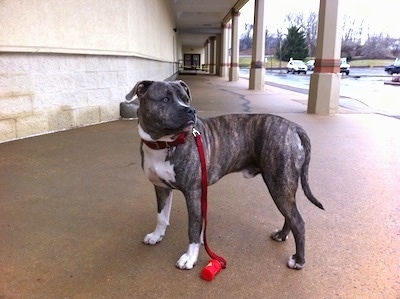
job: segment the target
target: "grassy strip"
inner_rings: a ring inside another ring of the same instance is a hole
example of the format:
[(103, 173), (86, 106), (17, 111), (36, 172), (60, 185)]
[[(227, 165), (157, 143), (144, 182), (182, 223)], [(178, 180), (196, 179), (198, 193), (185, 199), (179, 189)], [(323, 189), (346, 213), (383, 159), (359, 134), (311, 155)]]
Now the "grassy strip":
[[(394, 60), (392, 59), (365, 59), (361, 60), (354, 60), (350, 62), (350, 65), (354, 67), (385, 67), (386, 65), (393, 64)], [(286, 68), (287, 62), (288, 61), (284, 61), (280, 62), (278, 58), (272, 57), (274, 58), (268, 58), (268, 60), (265, 65), (266, 69), (273, 68), (278, 68), (281, 66), (282, 68)], [(240, 67), (245, 68), (249, 68), (251, 63), (251, 57), (245, 56), (241, 57), (239, 57), (239, 63)], [(305, 62), (309, 60), (310, 58), (306, 58)]]

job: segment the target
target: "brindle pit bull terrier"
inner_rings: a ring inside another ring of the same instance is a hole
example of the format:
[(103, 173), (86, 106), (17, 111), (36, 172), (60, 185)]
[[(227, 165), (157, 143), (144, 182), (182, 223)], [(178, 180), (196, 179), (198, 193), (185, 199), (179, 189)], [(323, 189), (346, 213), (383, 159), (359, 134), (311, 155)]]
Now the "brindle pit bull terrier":
[(277, 241), (285, 241), (291, 230), (295, 238), (296, 252), (288, 261), (288, 268), (301, 269), (304, 263), (305, 233), (304, 222), (297, 208), (295, 198), (299, 180), (306, 196), (313, 204), (322, 209), (322, 204), (313, 196), (308, 183), (308, 173), (311, 145), (306, 132), (298, 125), (281, 117), (265, 114), (235, 114), (202, 119), (197, 117), (195, 109), (190, 106), (191, 96), (189, 88), (183, 81), (164, 82), (142, 81), (136, 84), (126, 97), (128, 101), (137, 95), (139, 102), (138, 114), (139, 124), (139, 134), (142, 139), (141, 147), (142, 167), (149, 180), (154, 184), (158, 207), (157, 224), (153, 232), (145, 235), (144, 244), (154, 245), (162, 240), (168, 227), (172, 200), (172, 190), (176, 189), (181, 191), (185, 197), (189, 218), (189, 245), (187, 251), (177, 261), (176, 266), (181, 269), (192, 269), (197, 261), (201, 244), (202, 223), (201, 200), (201, 169), (198, 150), (191, 132), (193, 127), (200, 132), (204, 146), (209, 186), (216, 183), (220, 178), (229, 173), (241, 171), (246, 179), (260, 174), (268, 188), (272, 198), (285, 219), (282, 229), (273, 233), (270, 237)]

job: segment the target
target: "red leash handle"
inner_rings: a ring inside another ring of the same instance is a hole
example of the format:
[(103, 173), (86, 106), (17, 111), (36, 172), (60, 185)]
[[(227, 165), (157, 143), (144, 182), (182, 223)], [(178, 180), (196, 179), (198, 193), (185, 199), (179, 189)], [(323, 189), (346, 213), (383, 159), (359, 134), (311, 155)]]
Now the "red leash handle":
[(208, 185), (206, 164), (204, 150), (202, 140), (200, 132), (193, 128), (192, 133), (195, 139), (199, 154), (201, 165), (201, 171), (202, 175), (201, 184), (202, 191), (201, 200), (201, 205), (202, 213), (204, 224), (203, 239), (204, 237), (204, 244), (206, 251), (211, 258), (218, 261), (223, 269), (225, 269), (227, 264), (226, 260), (222, 257), (216, 254), (212, 251), (208, 245), (206, 234), (207, 228), (207, 189)]

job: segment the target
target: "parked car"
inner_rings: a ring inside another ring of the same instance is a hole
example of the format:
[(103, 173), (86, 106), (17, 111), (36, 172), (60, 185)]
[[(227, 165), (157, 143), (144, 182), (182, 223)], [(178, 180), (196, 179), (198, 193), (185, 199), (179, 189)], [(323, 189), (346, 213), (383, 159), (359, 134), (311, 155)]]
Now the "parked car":
[(306, 62), (307, 68), (309, 71), (313, 71), (314, 69), (315, 60), (310, 60)]
[[(347, 63), (347, 59), (346, 58), (342, 58), (341, 61), (340, 69), (340, 73), (346, 73), (344, 74), (349, 75), (350, 71), (350, 64)], [(310, 60), (306, 62), (307, 70), (313, 71), (314, 69), (315, 60)]]
[(307, 67), (303, 61), (299, 60), (292, 60), (292, 59), (288, 62), (287, 67), (287, 73), (292, 72), (294, 75), (294, 73), (298, 73), (298, 74), (302, 73), (306, 74), (307, 72)]
[(391, 75), (394, 74), (400, 74), (400, 59), (398, 58), (396, 58), (395, 62), (392, 64), (385, 67), (385, 71), (389, 74)]
[(349, 75), (350, 71), (350, 64), (347, 63), (347, 59), (345, 58), (341, 58), (340, 73), (346, 73), (344, 74)]

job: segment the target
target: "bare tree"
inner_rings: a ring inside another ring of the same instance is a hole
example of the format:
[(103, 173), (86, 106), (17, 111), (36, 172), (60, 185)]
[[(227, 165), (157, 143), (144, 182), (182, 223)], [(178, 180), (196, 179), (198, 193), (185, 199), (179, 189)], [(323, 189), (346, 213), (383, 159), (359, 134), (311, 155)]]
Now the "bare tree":
[(255, 25), (246, 23), (245, 26), (245, 31), (241, 36), (240, 40), (239, 45), (240, 50), (245, 50), (250, 49), (252, 48), (253, 38), (253, 28), (254, 26)]
[(342, 41), (347, 42), (349, 41), (359, 43), (361, 42), (361, 38), (363, 34), (364, 22), (365, 21), (357, 21), (349, 16), (348, 15), (344, 15), (343, 19), (342, 34)]
[(303, 29), (304, 31), (306, 22), (305, 20), (304, 13), (302, 12), (300, 13), (295, 14), (291, 13), (286, 15), (285, 20), (288, 24), (288, 28), (294, 27)]
[(313, 12), (309, 14), (305, 28), (306, 41), (307, 41), (309, 51), (309, 55), (314, 57), (316, 53), (317, 41), (318, 21), (318, 17), (317, 13)]
[(265, 54), (268, 55), (274, 55), (276, 52), (276, 50), (279, 46), (279, 42), (278, 37), (268, 31), (268, 30), (266, 27), (265, 34)]
[(400, 56), (400, 38), (396, 39), (392, 38), (391, 39), (390, 45), (391, 43), (390, 49), (393, 56), (394, 57), (399, 58)]
[(382, 58), (393, 58), (393, 54), (391, 50), (392, 43), (392, 39), (388, 36), (383, 36), (382, 32), (382, 34), (369, 36), (362, 49), (361, 55), (365, 57), (373, 59)]
[(342, 39), (341, 56), (347, 57), (349, 61), (354, 57), (362, 55), (362, 47), (361, 42), (363, 34), (364, 22), (362, 21), (357, 21), (349, 16), (345, 14), (343, 18), (342, 33)]

